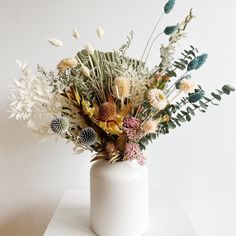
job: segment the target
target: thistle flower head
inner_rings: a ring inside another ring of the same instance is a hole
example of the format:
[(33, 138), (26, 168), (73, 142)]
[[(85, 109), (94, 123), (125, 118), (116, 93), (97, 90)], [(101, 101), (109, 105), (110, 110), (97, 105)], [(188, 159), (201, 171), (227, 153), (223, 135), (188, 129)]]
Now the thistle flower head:
[(97, 136), (97, 135), (94, 129), (90, 127), (86, 127), (81, 130), (80, 135), (78, 140), (82, 145), (86, 146), (90, 146), (94, 144), (95, 142), (96, 144)]
[(129, 79), (128, 79), (125, 77), (116, 77), (114, 80), (113, 91), (114, 95), (119, 99), (123, 99), (128, 97), (130, 94), (130, 83)]
[(97, 31), (96, 31), (99, 38), (102, 39), (104, 35), (104, 31), (102, 27), (100, 26), (98, 26), (97, 29)]
[(176, 32), (177, 28), (177, 25), (172, 25), (174, 26), (167, 26), (164, 31), (165, 34), (167, 35), (171, 35)]
[(55, 133), (60, 134), (67, 132), (69, 128), (70, 124), (68, 119), (64, 117), (58, 117), (60, 118), (56, 118), (52, 120), (50, 126), (51, 130)]
[(169, 14), (174, 7), (175, 3), (175, 0), (170, 0), (165, 4), (164, 9), (165, 14)]
[(76, 59), (74, 58), (68, 58), (61, 60), (59, 64), (57, 65), (57, 69), (61, 72), (65, 71), (66, 69), (76, 67), (78, 63)]
[(59, 47), (63, 46), (63, 44), (59, 39), (53, 38), (48, 38), (47, 40), (52, 46)]
[(203, 54), (199, 56), (198, 56), (190, 62), (187, 68), (187, 71), (196, 70), (200, 68), (206, 61), (207, 57), (208, 59), (208, 54)]
[(141, 150), (138, 144), (136, 143), (127, 143), (125, 147), (124, 156), (124, 160), (129, 160), (131, 161), (136, 159), (140, 165), (146, 164), (145, 163), (145, 161), (146, 159)]

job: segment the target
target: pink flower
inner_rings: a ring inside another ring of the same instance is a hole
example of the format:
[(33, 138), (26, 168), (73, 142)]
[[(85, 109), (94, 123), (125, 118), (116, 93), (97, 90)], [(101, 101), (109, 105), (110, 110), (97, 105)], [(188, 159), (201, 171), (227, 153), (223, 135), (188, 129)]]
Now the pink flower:
[(131, 116), (127, 116), (129, 117), (125, 117), (123, 120), (123, 125), (125, 128), (129, 128), (138, 129), (140, 128), (141, 122), (140, 120)]
[(140, 165), (146, 164), (145, 163), (145, 161), (146, 159), (141, 150), (138, 144), (136, 143), (127, 143), (125, 147), (124, 158), (124, 160), (129, 160), (131, 161), (136, 159)]

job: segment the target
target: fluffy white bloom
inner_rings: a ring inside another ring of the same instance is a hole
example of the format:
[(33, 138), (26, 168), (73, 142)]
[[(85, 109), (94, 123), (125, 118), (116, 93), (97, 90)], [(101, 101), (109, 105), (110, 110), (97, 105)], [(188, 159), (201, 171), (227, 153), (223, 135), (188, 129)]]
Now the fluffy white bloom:
[(82, 64), (81, 70), (84, 75), (84, 76), (89, 77), (90, 77), (90, 72), (89, 68), (83, 65)]
[(77, 29), (75, 29), (77, 28), (73, 29), (73, 37), (78, 40), (80, 37), (80, 35)]
[(59, 39), (53, 38), (48, 38), (47, 40), (52, 46), (59, 47), (63, 46), (63, 44)]
[(193, 93), (198, 86), (196, 83), (190, 80), (184, 79), (182, 79), (180, 83), (179, 87), (182, 92), (189, 93)]
[(98, 26), (97, 29), (97, 31), (96, 31), (99, 38), (102, 39), (104, 35), (104, 31), (102, 27), (100, 26)]
[(129, 96), (130, 94), (130, 83), (129, 79), (125, 77), (119, 76), (114, 79), (113, 94), (119, 99), (123, 99)]
[(147, 98), (151, 106), (152, 106), (158, 109), (158, 110), (162, 110), (163, 109), (167, 106), (168, 102), (168, 101), (165, 95), (162, 90), (158, 89), (151, 89), (148, 93)]
[(157, 130), (158, 122), (159, 121), (150, 119), (146, 121), (141, 125), (142, 132), (143, 130), (145, 134), (155, 133)]
[(22, 76), (17, 80), (15, 80), (15, 84), (11, 87), (11, 93), (10, 100), (11, 98), (10, 108), (11, 118), (14, 117), (18, 120), (26, 120), (29, 127), (34, 131), (42, 135), (49, 134), (50, 132), (50, 125), (51, 119), (55, 116), (59, 115), (61, 111), (60, 99), (57, 95), (53, 93), (48, 81), (40, 77), (35, 77), (26, 65), (18, 61), (17, 62), (22, 71)]
[(94, 50), (93, 46), (89, 43), (88, 42), (85, 46), (85, 49), (89, 55), (93, 55), (94, 54)]

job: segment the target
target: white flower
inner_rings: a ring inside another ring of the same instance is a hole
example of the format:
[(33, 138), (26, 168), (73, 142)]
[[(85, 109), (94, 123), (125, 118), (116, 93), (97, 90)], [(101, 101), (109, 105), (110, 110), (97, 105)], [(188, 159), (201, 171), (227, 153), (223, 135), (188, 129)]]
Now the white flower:
[(98, 26), (97, 29), (97, 31), (96, 31), (99, 38), (102, 39), (104, 35), (104, 31), (102, 27), (100, 26)]
[(182, 79), (180, 82), (180, 83), (179, 87), (182, 92), (189, 93), (193, 93), (198, 86), (195, 82), (185, 79)]
[(90, 77), (90, 72), (89, 68), (83, 65), (82, 64), (81, 70), (84, 75), (84, 76), (89, 77)]
[(75, 29), (77, 28), (73, 29), (73, 37), (78, 40), (80, 37), (80, 35), (77, 29)]
[(48, 38), (47, 40), (52, 46), (59, 47), (63, 46), (63, 44), (59, 39), (53, 38)]
[(90, 43), (88, 43), (85, 45), (85, 49), (89, 55), (93, 55), (94, 53), (94, 49)]
[(157, 129), (158, 122), (159, 121), (150, 119), (146, 121), (141, 125), (141, 128), (144, 132), (146, 134), (154, 133), (158, 130)]
[(158, 109), (158, 110), (162, 110), (163, 109), (167, 106), (168, 102), (168, 101), (165, 95), (162, 90), (158, 89), (151, 89), (148, 93), (147, 98), (151, 106), (152, 106)]
[(113, 92), (115, 96), (119, 99), (123, 99), (129, 96), (130, 94), (130, 83), (129, 79), (125, 78), (127, 77), (123, 77), (119, 76), (121, 77), (116, 77), (114, 80)]
[(49, 85), (49, 82), (43, 78), (34, 76), (28, 68), (27, 65), (17, 61), (17, 62), (22, 70), (22, 76), (17, 80), (15, 80), (15, 84), (11, 87), (11, 95), (10, 97), (11, 101), (10, 108), (11, 118), (14, 117), (18, 120), (26, 120), (28, 125), (33, 131), (42, 135), (49, 134), (50, 126), (50, 122), (53, 117), (61, 113), (60, 97), (56, 94), (52, 93), (52, 89)]

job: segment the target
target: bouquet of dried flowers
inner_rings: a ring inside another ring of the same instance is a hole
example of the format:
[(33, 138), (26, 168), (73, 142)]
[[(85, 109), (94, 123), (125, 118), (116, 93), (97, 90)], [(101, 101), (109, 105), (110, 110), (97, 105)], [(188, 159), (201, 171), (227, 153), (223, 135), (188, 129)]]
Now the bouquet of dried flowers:
[[(175, 0), (169, 0), (164, 7), (164, 12), (158, 20), (150, 36), (140, 60), (128, 57), (126, 53), (133, 38), (133, 31), (127, 38), (127, 42), (118, 49), (111, 52), (104, 52), (94, 49), (90, 43), (86, 44), (85, 49), (78, 52), (75, 56), (61, 60), (57, 67), (57, 72), (46, 72), (42, 67), (38, 65), (38, 74), (34, 75), (25, 64), (17, 61), (22, 71), (22, 75), (11, 88), (10, 117), (14, 117), (18, 120), (26, 120), (29, 127), (36, 133), (43, 136), (56, 135), (66, 139), (74, 144), (74, 151), (79, 153), (85, 150), (95, 151), (92, 161), (100, 159), (106, 159), (111, 162), (136, 159), (141, 165), (145, 163), (145, 158), (142, 151), (149, 142), (163, 134), (168, 134), (170, 129), (180, 126), (183, 122), (190, 121), (197, 111), (205, 112), (210, 104), (217, 105), (221, 98), (222, 94), (229, 94), (236, 89), (229, 85), (224, 85), (220, 91), (212, 92), (210, 98), (206, 96), (202, 87), (191, 79), (193, 71), (199, 69), (205, 62), (208, 54), (199, 54), (198, 50), (191, 45), (189, 49), (184, 50), (180, 59), (174, 59), (177, 44), (186, 34), (186, 29), (189, 23), (193, 18), (192, 9), (182, 22), (172, 26), (168, 26), (160, 33), (155, 36), (158, 24), (163, 16), (170, 13), (175, 4)], [(153, 45), (158, 37), (163, 34), (167, 35), (169, 39), (167, 44), (162, 44), (160, 48), (160, 63), (150, 70), (147, 66), (147, 60)], [(59, 39), (49, 38), (48, 42), (52, 45), (58, 47), (63, 45)], [(100, 39), (105, 35), (102, 27), (97, 27), (97, 34)], [(80, 36), (78, 30), (73, 29), (73, 37), (78, 40)]]

